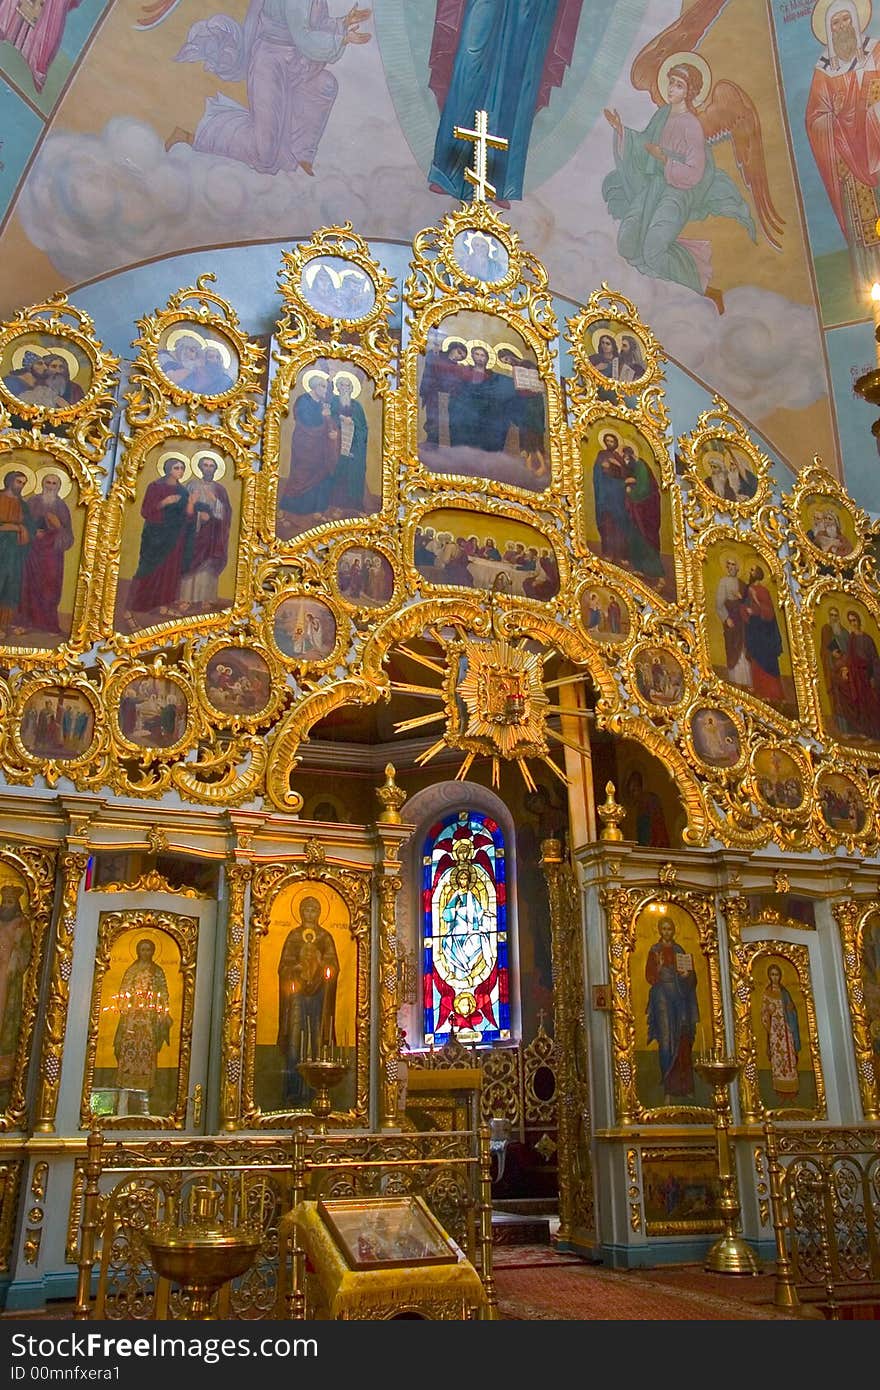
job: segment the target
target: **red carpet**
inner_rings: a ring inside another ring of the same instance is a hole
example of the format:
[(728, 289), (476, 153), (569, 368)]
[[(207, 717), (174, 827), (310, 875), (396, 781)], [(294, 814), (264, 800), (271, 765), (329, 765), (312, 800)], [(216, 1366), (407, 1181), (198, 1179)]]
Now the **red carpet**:
[[(547, 1246), (495, 1248), (494, 1271), (502, 1318), (513, 1320), (653, 1321), (714, 1320), (788, 1320), (799, 1317), (773, 1306), (774, 1277), (770, 1272), (754, 1278), (708, 1274), (698, 1265), (623, 1271), (588, 1264), (569, 1254), (558, 1254)], [(70, 1319), (74, 1303), (65, 1300), (51, 1303), (42, 1312), (1, 1313), (0, 1318)], [(842, 1319), (876, 1316), (876, 1309), (861, 1305), (840, 1309)]]
[(584, 1263), (577, 1255), (557, 1252), (547, 1244), (493, 1244), (493, 1269), (525, 1269), (539, 1267), (559, 1268), (561, 1266), (577, 1265), (583, 1267)]
[(496, 1279), (501, 1317), (518, 1320), (773, 1320), (792, 1316), (773, 1307), (773, 1276), (743, 1277), (707, 1274), (698, 1266), (648, 1270), (616, 1271), (579, 1262), (576, 1266), (517, 1268), (497, 1266)]

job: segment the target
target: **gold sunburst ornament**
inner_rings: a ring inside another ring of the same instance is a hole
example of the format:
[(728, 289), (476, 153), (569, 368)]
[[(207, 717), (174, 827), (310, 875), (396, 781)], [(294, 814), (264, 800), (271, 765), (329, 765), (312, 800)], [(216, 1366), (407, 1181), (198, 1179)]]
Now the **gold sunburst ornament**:
[(491, 745), (486, 750), (507, 760), (546, 755), (545, 716), (549, 701), (544, 689), (541, 657), (513, 645), (502, 637), (488, 644), (469, 639), (463, 643), (464, 673), (457, 685), (456, 693), (465, 706), (468, 718), (461, 730), (461, 740)]
[(407, 647), (400, 647), (404, 654), (445, 677), (440, 690), (392, 681), (392, 689), (437, 698), (446, 707), (438, 712), (399, 722), (394, 728), (398, 734), (446, 718), (445, 734), (415, 759), (423, 766), (445, 747), (459, 748), (467, 754), (455, 777), (463, 781), (476, 756), (492, 757), (492, 784), (498, 786), (501, 760), (516, 762), (529, 789), (536, 787), (526, 761), (535, 757), (549, 766), (565, 782), (565, 776), (549, 755), (548, 737), (559, 737), (546, 724), (546, 715), (554, 709), (546, 693), (543, 668), (550, 652), (532, 652), (498, 635), (486, 640), (462, 635), (461, 640), (447, 644), (445, 667)]

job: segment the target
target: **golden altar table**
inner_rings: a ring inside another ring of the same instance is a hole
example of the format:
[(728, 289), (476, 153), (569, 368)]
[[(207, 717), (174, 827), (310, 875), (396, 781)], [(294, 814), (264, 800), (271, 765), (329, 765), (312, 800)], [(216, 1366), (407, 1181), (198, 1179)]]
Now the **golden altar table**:
[(480, 1122), (480, 1090), (482, 1082), (482, 1073), (479, 1067), (424, 1068), (420, 1067), (409, 1067), (407, 1076), (406, 1113), (418, 1129), (459, 1130), (476, 1129)]
[[(472, 1320), (487, 1315), (487, 1296), (478, 1272), (455, 1242), (437, 1225), (449, 1254), (449, 1262), (384, 1263), (354, 1267), (327, 1225), (316, 1201), (303, 1201), (283, 1217), (278, 1227), (282, 1246), (288, 1239), (299, 1245), (305, 1256), (305, 1279), (306, 1317), (321, 1320), (387, 1320), (401, 1317), (434, 1320)], [(366, 1228), (367, 1218), (380, 1212), (387, 1198), (359, 1200)]]

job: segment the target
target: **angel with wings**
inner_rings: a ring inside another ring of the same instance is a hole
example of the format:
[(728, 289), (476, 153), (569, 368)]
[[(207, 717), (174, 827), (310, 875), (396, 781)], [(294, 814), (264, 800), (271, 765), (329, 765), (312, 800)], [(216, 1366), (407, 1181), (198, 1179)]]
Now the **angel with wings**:
[(735, 82), (724, 79), (713, 82), (708, 64), (694, 49), (728, 0), (698, 0), (639, 52), (632, 65), (631, 82), (636, 89), (649, 92), (658, 109), (641, 132), (625, 127), (616, 109), (603, 112), (614, 132), (615, 169), (604, 178), (602, 192), (612, 217), (619, 223), (617, 247), (624, 259), (647, 276), (674, 281), (714, 299), (721, 309), (720, 294), (709, 287), (712, 269), (710, 242), (679, 235), (688, 223), (716, 216), (731, 218), (743, 226), (753, 241), (758, 240), (751, 209), (734, 181), (716, 166), (709, 146), (725, 138), (731, 138), (738, 170), (754, 201), (755, 211), (768, 242), (780, 250), (783, 224), (771, 198), (764, 154), (760, 118), (752, 100)]

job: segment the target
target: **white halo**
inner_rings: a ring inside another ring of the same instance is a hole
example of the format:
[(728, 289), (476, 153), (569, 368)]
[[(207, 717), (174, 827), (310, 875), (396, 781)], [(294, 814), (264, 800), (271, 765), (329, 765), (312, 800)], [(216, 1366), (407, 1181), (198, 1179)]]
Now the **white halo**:
[(27, 352), (33, 352), (37, 357), (44, 358), (55, 356), (63, 358), (67, 363), (71, 381), (75, 380), (80, 370), (80, 364), (72, 351), (64, 348), (47, 348), (34, 344), (25, 344), (13, 351), (11, 359), (12, 367), (16, 370), (20, 368), (23, 362), (24, 356)]
[(219, 482), (224, 476), (227, 470), (226, 459), (219, 453), (212, 450), (203, 450), (194, 454), (190, 462), (191, 476), (197, 480), (200, 475), (196, 475), (196, 465), (203, 459), (210, 459), (216, 462), (217, 469), (212, 481)]
[(56, 476), (60, 479), (59, 497), (63, 499), (70, 493), (72, 486), (72, 480), (66, 470), (56, 465), (43, 465), (35, 471), (35, 491), (42, 490), (42, 480), (47, 474)]
[(202, 334), (194, 327), (187, 325), (171, 330), (168, 334), (165, 345), (168, 352), (173, 353), (179, 341), (183, 338), (193, 338), (203, 349), (206, 345), (206, 340)]
[(302, 279), (310, 290), (319, 269), (323, 268), (329, 275), (336, 289), (341, 288), (342, 278), (341, 273), (328, 264), (326, 260), (321, 257), (316, 257), (307, 263), (302, 272)]
[(167, 459), (175, 459), (184, 462), (185, 466), (184, 472), (181, 482), (192, 476), (192, 464), (191, 459), (187, 457), (179, 450), (167, 450), (157, 459), (156, 470), (157, 474), (161, 480), (166, 476), (164, 472), (164, 465)]
[(311, 383), (314, 378), (319, 378), (329, 383), (332, 379), (329, 373), (320, 369), (313, 368), (306, 371), (302, 377), (302, 383), (303, 389), (308, 393)]
[(361, 392), (362, 387), (359, 379), (351, 372), (344, 370), (340, 370), (332, 373), (328, 373), (328, 377), (335, 387), (336, 381), (340, 379), (347, 380), (352, 384), (352, 399), (357, 399)]

